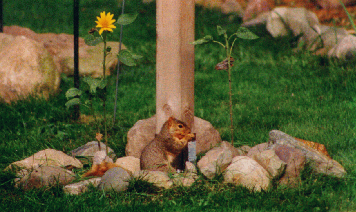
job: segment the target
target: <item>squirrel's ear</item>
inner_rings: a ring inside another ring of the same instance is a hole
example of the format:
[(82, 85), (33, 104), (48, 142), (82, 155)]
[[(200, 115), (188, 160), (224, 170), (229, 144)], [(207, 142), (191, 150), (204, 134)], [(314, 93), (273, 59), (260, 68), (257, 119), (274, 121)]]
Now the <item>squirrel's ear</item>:
[(172, 116), (168, 119), (167, 123), (168, 121), (168, 125), (169, 127), (173, 125), (174, 119), (174, 117)]

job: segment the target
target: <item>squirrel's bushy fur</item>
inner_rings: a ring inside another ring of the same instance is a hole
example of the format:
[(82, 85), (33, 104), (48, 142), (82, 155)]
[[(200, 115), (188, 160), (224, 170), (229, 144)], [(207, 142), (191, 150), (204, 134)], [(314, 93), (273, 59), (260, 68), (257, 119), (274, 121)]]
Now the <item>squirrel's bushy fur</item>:
[(176, 168), (180, 167), (180, 162), (178, 157), (184, 148), (185, 149), (189, 141), (193, 140), (195, 136), (190, 129), (185, 123), (174, 118), (170, 117), (164, 124), (161, 129), (160, 133), (145, 147), (141, 154), (140, 161), (140, 165), (142, 170), (164, 171), (167, 172), (176, 172)]

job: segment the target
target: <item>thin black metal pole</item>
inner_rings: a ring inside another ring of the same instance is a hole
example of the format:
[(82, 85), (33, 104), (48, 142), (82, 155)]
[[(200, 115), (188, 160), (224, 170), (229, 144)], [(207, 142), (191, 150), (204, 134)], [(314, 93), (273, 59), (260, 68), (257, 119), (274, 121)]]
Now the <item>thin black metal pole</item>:
[[(115, 97), (114, 111), (113, 124), (115, 124), (116, 115), (117, 107), (117, 102), (118, 86), (119, 77), (120, 67), (120, 61), (118, 61), (117, 68), (116, 86)], [(119, 53), (121, 50), (122, 39), (123, 29), (123, 25), (121, 25), (120, 33), (119, 44)], [(120, 14), (124, 14), (125, 0), (123, 0), (122, 5), (122, 13)]]
[(3, 31), (3, 2), (4, 1), (0, 0), (0, 33), (4, 32)]
[[(79, 1), (81, 0), (74, 0), (73, 14), (74, 20), (74, 87), (79, 89), (80, 84), (79, 81)], [(73, 119), (78, 119), (80, 115), (80, 110), (79, 105), (76, 105), (74, 109)]]

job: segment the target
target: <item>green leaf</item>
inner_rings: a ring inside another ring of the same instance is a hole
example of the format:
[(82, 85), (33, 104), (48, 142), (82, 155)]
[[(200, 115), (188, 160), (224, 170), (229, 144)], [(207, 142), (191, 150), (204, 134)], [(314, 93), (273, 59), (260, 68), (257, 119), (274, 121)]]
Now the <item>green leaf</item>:
[(136, 66), (136, 62), (134, 57), (132, 53), (129, 51), (125, 49), (119, 52), (118, 57), (119, 61), (120, 61), (124, 64), (128, 66)]
[(98, 87), (98, 88), (103, 89), (106, 87), (107, 83), (107, 79), (105, 78), (106, 79), (102, 79), (99, 84)]
[(94, 79), (90, 77), (85, 77), (83, 80), (83, 82), (86, 82), (89, 86), (89, 91), (91, 94), (95, 94), (98, 87), (100, 88), (100, 86), (101, 80), (99, 79)]
[(136, 14), (124, 14), (120, 15), (117, 21), (117, 24), (122, 25), (127, 25), (132, 23), (133, 22), (134, 22), (138, 15), (138, 13), (134, 13)]
[(217, 27), (217, 31), (219, 36), (225, 34), (226, 34), (226, 30), (222, 28), (222, 27), (218, 25)]
[(206, 43), (207, 43), (213, 40), (212, 36), (208, 35), (206, 35), (206, 36), (191, 43), (191, 44), (196, 45), (200, 45)]
[(134, 54), (132, 54), (133, 59), (138, 60), (143, 58), (143, 56)]
[(84, 38), (85, 43), (90, 46), (95, 46), (103, 41), (101, 37), (96, 37), (93, 35), (86, 35)]
[(78, 98), (74, 98), (70, 100), (65, 103), (65, 106), (68, 108), (75, 105), (79, 105), (80, 103), (80, 99)]
[(248, 29), (244, 27), (240, 27), (237, 31), (236, 33), (237, 37), (244, 39), (252, 40), (255, 39), (259, 38), (259, 37)]
[(68, 89), (65, 95), (67, 99), (68, 99), (79, 96), (82, 94), (82, 91), (76, 88), (71, 88), (69, 89)]

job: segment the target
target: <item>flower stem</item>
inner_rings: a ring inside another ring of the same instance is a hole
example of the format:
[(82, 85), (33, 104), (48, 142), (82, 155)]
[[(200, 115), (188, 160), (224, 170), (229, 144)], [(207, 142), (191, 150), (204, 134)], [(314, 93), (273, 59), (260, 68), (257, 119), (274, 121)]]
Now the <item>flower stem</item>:
[[(106, 151), (106, 155), (108, 155), (108, 147), (107, 130), (106, 112), (106, 85), (104, 88), (103, 101), (104, 119), (104, 128)], [(107, 49), (106, 45), (107, 45), (106, 41), (106, 37), (107, 33), (105, 31), (103, 34), (103, 41), (104, 45), (103, 54), (103, 80), (105, 80), (106, 74), (106, 63)]]
[(233, 118), (232, 101), (232, 88), (231, 71), (231, 52), (229, 48), (229, 43), (227, 37), (228, 36), (225, 36), (226, 44), (225, 46), (227, 58), (228, 58), (228, 71), (229, 89), (229, 99), (230, 117), (230, 122), (231, 140), (231, 141), (232, 146), (234, 142), (233, 141), (234, 128), (233, 127)]

